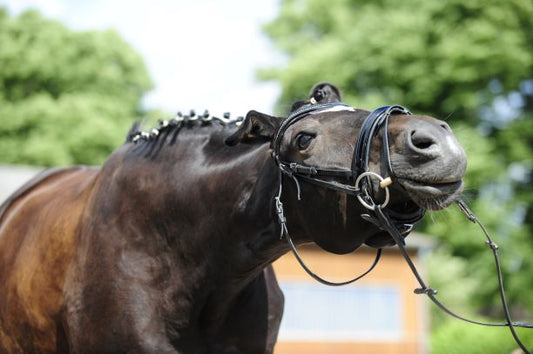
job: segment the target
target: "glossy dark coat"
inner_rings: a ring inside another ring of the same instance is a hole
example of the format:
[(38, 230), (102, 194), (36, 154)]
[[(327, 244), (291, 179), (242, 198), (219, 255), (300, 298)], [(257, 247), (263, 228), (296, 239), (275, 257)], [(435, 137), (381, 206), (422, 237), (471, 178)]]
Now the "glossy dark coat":
[[(197, 123), (166, 129), (153, 141), (128, 142), (113, 153), (101, 168), (76, 167), (50, 170), (22, 187), (0, 207), (0, 352), (21, 353), (73, 352), (79, 353), (272, 353), (283, 310), (283, 298), (270, 264), (289, 249), (281, 238), (273, 201), (279, 185), (279, 175), (271, 154), (270, 141), (281, 120), (251, 110), (241, 128)], [(394, 187), (392, 207), (401, 210), (417, 205), (434, 209), (446, 206), (460, 193), (465, 162), (461, 147), (453, 146), (457, 153), (428, 151), (428, 139), (438, 146), (441, 140), (455, 141), (448, 128), (432, 118), (399, 116), (390, 123), (391, 154), (398, 177), (421, 184), (423, 188), (398, 184)], [(375, 246), (391, 244), (388, 236), (358, 216), (364, 211), (355, 199), (302, 182), (302, 201), (297, 201), (294, 184), (286, 180), (284, 199), (291, 236), (299, 243), (314, 241), (330, 252), (346, 253), (365, 243)], [(320, 114), (304, 120), (288, 130), (283, 141), (282, 152), (285, 158), (312, 165), (349, 168), (357, 131), (368, 111), (357, 110)], [(312, 98), (321, 89), (320, 101), (339, 100), (337, 88), (324, 84), (311, 91)], [(299, 149), (295, 139), (301, 131), (315, 135), (308, 149)], [(415, 141), (416, 131), (438, 131), (421, 144)], [(375, 140), (372, 169), (379, 171), (379, 139)]]

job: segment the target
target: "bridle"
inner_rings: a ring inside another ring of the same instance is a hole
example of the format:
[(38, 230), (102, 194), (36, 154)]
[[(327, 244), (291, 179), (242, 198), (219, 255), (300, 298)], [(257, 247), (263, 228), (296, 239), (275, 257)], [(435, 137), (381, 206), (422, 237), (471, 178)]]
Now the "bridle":
[[(305, 106), (295, 111), (288, 116), (279, 127), (273, 140), (273, 157), (281, 173), (291, 178), (296, 183), (299, 199), (300, 195), (299, 179), (301, 180), (343, 193), (355, 196), (370, 210), (373, 205), (370, 178), (379, 178), (381, 187), (385, 190), (386, 200), (381, 206), (385, 207), (388, 202), (389, 192), (387, 186), (394, 176), (391, 164), (387, 131), (389, 118), (393, 115), (397, 114), (412, 115), (407, 109), (398, 105), (381, 107), (370, 113), (362, 124), (354, 150), (351, 169), (326, 168), (317, 166), (309, 166), (283, 160), (280, 155), (281, 141), (287, 129), (292, 125), (310, 115), (321, 113), (346, 110), (353, 111), (353, 107), (343, 103), (326, 103)], [(382, 156), (389, 177), (385, 180), (368, 169), (372, 138), (379, 132), (381, 127), (383, 131)], [(409, 233), (415, 224), (424, 217), (425, 209), (418, 208), (412, 212), (406, 213), (400, 213), (387, 209), (386, 212), (394, 223), (405, 235)], [(343, 179), (351, 182), (350, 184), (324, 178), (332, 178)], [(376, 219), (369, 216), (362, 217), (375, 223)]]
[[(304, 270), (313, 278), (326, 285), (335, 286), (345, 285), (357, 281), (374, 269), (383, 253), (381, 248), (376, 251), (376, 257), (369, 269), (359, 276), (344, 282), (332, 282), (322, 278), (309, 269), (299, 254), (288, 231), (283, 204), (281, 200), (283, 189), (283, 174), (294, 180), (299, 200), (301, 195), (300, 180), (357, 197), (365, 208), (372, 211), (376, 205), (371, 195), (372, 191), (371, 178), (377, 178), (380, 182), (380, 186), (385, 192), (385, 199), (381, 205), (382, 209), (400, 233), (402, 240), (412, 229), (417, 222), (424, 216), (425, 210), (420, 207), (409, 213), (401, 213), (386, 209), (389, 199), (388, 183), (392, 181), (393, 174), (391, 165), (387, 130), (389, 118), (395, 114), (411, 114), (406, 108), (396, 105), (382, 107), (372, 112), (365, 118), (356, 141), (352, 158), (351, 169), (327, 168), (316, 166), (309, 166), (283, 160), (280, 153), (282, 139), (288, 128), (294, 124), (311, 115), (322, 113), (340, 111), (354, 111), (354, 108), (344, 103), (324, 103), (307, 105), (291, 113), (282, 123), (278, 129), (272, 143), (273, 151), (272, 155), (279, 169), (279, 189), (275, 201), (276, 210), (281, 227), (281, 237), (285, 236), (296, 258)], [(383, 127), (382, 156), (389, 177), (385, 179), (373, 172), (369, 171), (369, 162), (371, 141)], [(365, 212), (361, 217), (381, 228), (381, 226), (376, 216)], [(351, 183), (344, 183), (337, 181), (341, 179)]]
[[(391, 164), (388, 137), (388, 122), (392, 115), (412, 115), (407, 109), (398, 105), (380, 107), (369, 114), (363, 122), (354, 148), (351, 169), (326, 168), (318, 166), (309, 166), (283, 160), (280, 155), (281, 142), (287, 129), (297, 122), (313, 114), (347, 110), (354, 111), (353, 107), (343, 103), (308, 104), (291, 113), (281, 124), (273, 140), (273, 157), (279, 169), (279, 187), (275, 202), (276, 211), (280, 225), (280, 238), (285, 237), (298, 262), (310, 276), (321, 283), (331, 286), (339, 286), (352, 283), (360, 279), (372, 271), (380, 260), (382, 250), (378, 249), (373, 263), (364, 273), (350, 280), (342, 282), (332, 282), (322, 278), (309, 269), (298, 252), (288, 230), (282, 201), (283, 183), (283, 174), (294, 180), (299, 200), (301, 195), (300, 180), (357, 197), (360, 203), (373, 214), (361, 214), (362, 219), (369, 221), (390, 234), (421, 287), (414, 290), (415, 294), (425, 294), (442, 310), (453, 317), (470, 323), (487, 326), (505, 326), (509, 328), (516, 342), (525, 353), (529, 352), (519, 338), (514, 327), (533, 328), (533, 323), (519, 322), (512, 322), (506, 299), (497, 246), (492, 240), (482, 224), (462, 200), (456, 203), (470, 221), (478, 224), (487, 239), (486, 243), (492, 251), (495, 259), (500, 295), (506, 321), (505, 323), (488, 323), (471, 320), (457, 314), (446, 307), (436, 297), (437, 291), (427, 286), (406, 249), (404, 239), (418, 221), (424, 216), (425, 210), (418, 207), (414, 212), (404, 213), (388, 209), (389, 193), (388, 186), (396, 179)], [(369, 171), (370, 151), (372, 140), (382, 129), (382, 154), (381, 158), (388, 176), (384, 178), (376, 173)], [(385, 198), (381, 204), (376, 202), (372, 192), (371, 178), (378, 179), (379, 187), (385, 191)], [(338, 178), (352, 182), (351, 184), (338, 182)]]

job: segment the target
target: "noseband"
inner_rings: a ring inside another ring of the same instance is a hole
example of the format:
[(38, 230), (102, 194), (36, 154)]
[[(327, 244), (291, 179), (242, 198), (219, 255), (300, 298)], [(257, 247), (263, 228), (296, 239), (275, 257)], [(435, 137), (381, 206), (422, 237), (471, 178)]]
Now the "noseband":
[[(285, 237), (297, 260), (305, 271), (316, 280), (326, 285), (337, 286), (353, 283), (366, 275), (376, 266), (381, 256), (382, 250), (378, 249), (373, 263), (364, 273), (350, 280), (342, 282), (330, 282), (313, 273), (306, 265), (299, 254), (289, 234), (281, 200), (282, 194), (283, 174), (291, 178), (295, 182), (300, 200), (300, 191), (299, 180), (301, 180), (350, 195), (356, 196), (364, 207), (372, 211), (374, 215), (362, 214), (362, 218), (374, 224), (391, 235), (419, 284), (420, 288), (415, 289), (415, 294), (424, 294), (442, 310), (453, 317), (471, 323), (486, 326), (509, 327), (515, 341), (526, 354), (530, 353), (518, 337), (514, 327), (533, 328), (533, 323), (512, 321), (506, 299), (498, 254), (498, 246), (493, 242), (484, 226), (463, 201), (459, 200), (457, 204), (470, 221), (478, 225), (487, 239), (486, 244), (493, 251), (497, 274), (499, 291), (506, 321), (505, 323), (487, 323), (468, 319), (455, 313), (442, 304), (436, 297), (437, 291), (427, 286), (405, 248), (404, 239), (418, 221), (424, 216), (425, 210), (420, 208), (411, 213), (398, 212), (386, 208), (389, 194), (388, 187), (393, 181), (395, 177), (391, 164), (388, 137), (388, 121), (394, 114), (412, 115), (407, 109), (398, 105), (380, 107), (370, 113), (363, 122), (354, 149), (351, 169), (336, 169), (304, 165), (294, 162), (284, 161), (280, 155), (281, 143), (285, 132), (292, 125), (310, 115), (343, 110), (354, 111), (353, 107), (343, 103), (325, 103), (305, 106), (293, 112), (283, 121), (273, 140), (273, 157), (279, 169), (279, 190), (275, 200), (277, 213), (281, 228), (280, 238)], [(372, 139), (377, 135), (382, 128), (382, 159), (388, 177), (384, 178), (368, 169)], [(376, 203), (372, 191), (371, 177), (379, 180), (379, 185), (385, 192), (385, 200), (380, 204)], [(342, 179), (353, 182), (351, 184), (325, 179), (324, 177)]]

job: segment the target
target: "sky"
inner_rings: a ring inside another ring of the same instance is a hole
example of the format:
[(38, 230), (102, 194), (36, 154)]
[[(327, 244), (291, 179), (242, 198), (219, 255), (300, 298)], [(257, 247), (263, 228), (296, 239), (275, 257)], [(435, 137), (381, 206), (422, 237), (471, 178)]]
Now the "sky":
[(261, 82), (256, 79), (256, 69), (283, 63), (283, 59), (261, 31), (261, 25), (276, 17), (279, 0), (263, 0), (259, 1), (243, 0), (131, 0), (0, 0), (0, 6), (5, 6), (11, 14), (17, 14), (28, 8), (36, 8), (47, 17), (58, 19), (70, 28), (78, 30), (88, 30), (115, 29), (131, 44), (144, 59), (156, 87), (143, 98), (145, 108), (161, 108), (169, 112), (193, 109), (200, 111), (207, 109), (216, 115), (227, 111), (241, 116), (251, 109), (273, 114), (274, 104), (280, 92), (279, 84), (272, 82)]

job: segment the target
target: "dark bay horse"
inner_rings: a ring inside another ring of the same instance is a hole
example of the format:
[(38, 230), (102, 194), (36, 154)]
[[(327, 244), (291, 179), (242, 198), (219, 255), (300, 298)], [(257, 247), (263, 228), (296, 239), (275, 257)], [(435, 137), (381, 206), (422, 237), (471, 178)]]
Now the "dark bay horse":
[[(315, 105), (326, 108), (315, 110), (277, 134), (284, 120), (251, 110), (240, 126), (196, 116), (165, 121), (151, 133), (131, 132), (125, 144), (116, 150), (101, 168), (81, 167), (51, 169), (36, 177), (12, 195), (0, 208), (0, 352), (15, 353), (73, 352), (82, 353), (272, 353), (283, 310), (283, 298), (270, 264), (289, 250), (286, 240), (281, 239), (275, 200), (282, 178), (284, 182), (283, 200), (287, 224), (296, 243), (315, 242), (327, 251), (343, 254), (365, 244), (378, 248), (393, 244), (390, 236), (360, 215), (366, 212), (357, 199), (344, 193), (282, 174), (272, 155), (276, 138), (281, 158), (305, 166), (322, 166), (330, 169), (351, 170), (352, 156), (359, 131), (368, 111), (335, 104), (341, 99), (336, 87), (323, 83), (312, 90), (309, 101), (300, 102), (294, 107), (300, 109)], [(442, 209), (457, 199), (462, 190), (462, 179), (466, 166), (465, 155), (446, 123), (426, 116), (395, 114), (386, 129), (389, 144), (390, 164), (394, 170), (394, 182), (391, 187), (389, 209), (401, 214), (420, 209)], [(369, 159), (369, 169), (385, 175), (381, 152), (384, 132), (380, 131), (372, 141)], [(335, 182), (338, 177), (323, 177), (327, 182)]]

